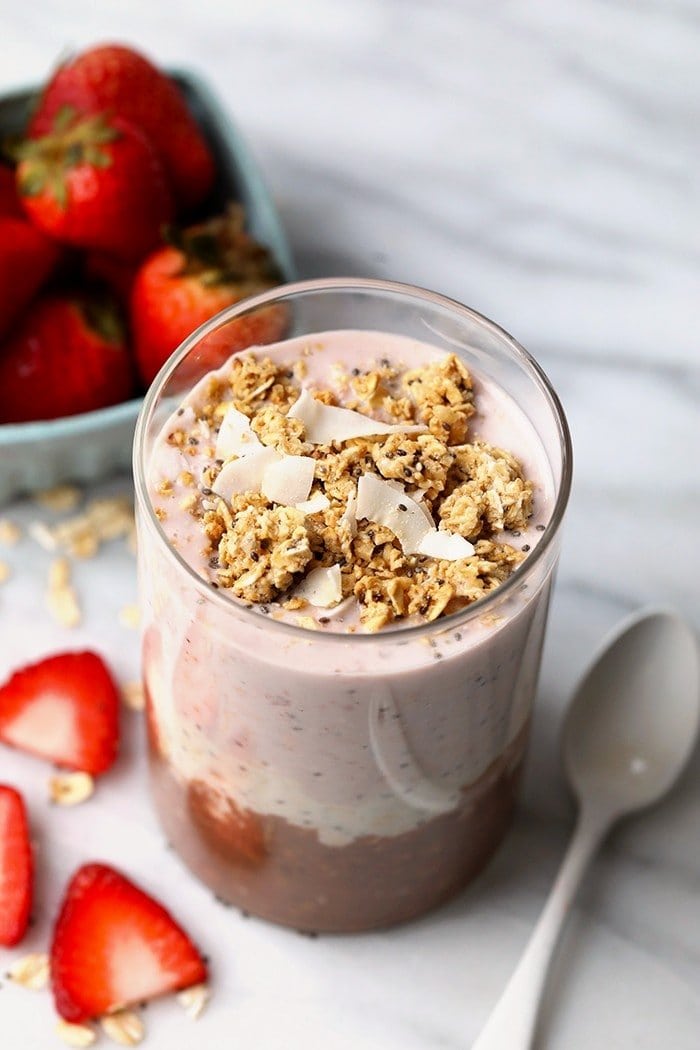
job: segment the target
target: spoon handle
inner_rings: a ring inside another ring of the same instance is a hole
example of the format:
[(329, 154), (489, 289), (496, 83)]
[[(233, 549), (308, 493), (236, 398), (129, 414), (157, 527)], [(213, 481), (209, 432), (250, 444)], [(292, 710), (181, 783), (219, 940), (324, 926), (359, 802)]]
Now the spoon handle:
[(610, 821), (594, 811), (581, 810), (575, 832), (542, 913), (519, 962), (472, 1050), (530, 1050), (543, 990), (551, 959), (563, 925), (587, 869), (610, 825)]

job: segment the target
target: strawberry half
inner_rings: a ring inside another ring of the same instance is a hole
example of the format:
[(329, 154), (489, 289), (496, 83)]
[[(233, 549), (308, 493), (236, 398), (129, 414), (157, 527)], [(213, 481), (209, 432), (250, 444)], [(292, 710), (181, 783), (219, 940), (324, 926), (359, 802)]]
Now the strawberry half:
[(104, 864), (92, 863), (80, 868), (69, 884), (54, 931), (50, 958), (51, 978), (56, 1010), (66, 1021), (78, 1023), (128, 1004), (142, 1001), (204, 981), (207, 976), (207, 965), (187, 935), (164, 907), (120, 873)]
[(115, 760), (118, 744), (119, 694), (111, 675), (102, 659), (92, 651), (54, 655), (15, 672), (0, 689), (0, 741), (48, 760), (59, 766), (96, 775), (105, 772)]
[(0, 784), (0, 945), (11, 947), (20, 941), (27, 928), (32, 900), (33, 861), (26, 810), (21, 796), (14, 788)]

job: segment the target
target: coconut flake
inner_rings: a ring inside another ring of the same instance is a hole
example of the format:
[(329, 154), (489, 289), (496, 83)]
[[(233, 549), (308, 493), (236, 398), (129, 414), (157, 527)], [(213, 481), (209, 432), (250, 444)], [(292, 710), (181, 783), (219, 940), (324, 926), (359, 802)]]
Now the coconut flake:
[(328, 608), (337, 604), (342, 600), (341, 569), (337, 564), (327, 568), (321, 567), (311, 570), (307, 575), (297, 586), (294, 590), (294, 596), (302, 598), (315, 607)]
[(247, 454), (224, 465), (221, 471), (212, 485), (212, 490), (229, 502), (234, 494), (260, 490), (266, 470), (281, 458), (274, 448), (261, 445), (259, 449), (253, 450)]
[(375, 475), (365, 474), (360, 477), (357, 490), (356, 515), (358, 519), (365, 518), (390, 529), (396, 535), (405, 554), (418, 554), (443, 560), (451, 561), (472, 556), (475, 552), (473, 545), (459, 535), (445, 530), (437, 530), (426, 506), (407, 495), (396, 481), (379, 480)]
[(339, 520), (339, 526), (347, 525), (351, 537), (355, 537), (357, 533), (357, 490), (354, 488), (348, 497), (345, 508)]
[(225, 460), (234, 455), (241, 457), (246, 456), (263, 447), (258, 437), (252, 429), (249, 418), (243, 413), (234, 408), (230, 408), (223, 418), (216, 442), (215, 451), (216, 458)]
[(365, 518), (390, 529), (397, 537), (404, 552), (408, 554), (417, 552), (420, 542), (432, 528), (422, 508), (416, 501), (390, 484), (370, 474), (363, 474), (358, 481), (356, 515), (358, 519)]
[(292, 506), (307, 500), (313, 483), (316, 462), (313, 458), (305, 456), (284, 455), (275, 462), (273, 462), (265, 469), (261, 484), (261, 491), (268, 499), (286, 506)]
[(307, 515), (313, 514), (327, 510), (331, 506), (330, 501), (327, 496), (318, 490), (308, 499), (295, 504), (296, 509)]
[(353, 410), (327, 405), (315, 399), (309, 391), (304, 389), (295, 403), (289, 409), (288, 416), (302, 421), (305, 426), (305, 440), (313, 444), (326, 444), (334, 441), (341, 442), (358, 437), (401, 433), (412, 434), (425, 432), (427, 428), (419, 425), (405, 424), (388, 424), (378, 421)]
[(420, 542), (416, 553), (442, 560), (453, 561), (473, 556), (475, 552), (474, 546), (460, 535), (446, 530), (435, 529), (427, 533)]

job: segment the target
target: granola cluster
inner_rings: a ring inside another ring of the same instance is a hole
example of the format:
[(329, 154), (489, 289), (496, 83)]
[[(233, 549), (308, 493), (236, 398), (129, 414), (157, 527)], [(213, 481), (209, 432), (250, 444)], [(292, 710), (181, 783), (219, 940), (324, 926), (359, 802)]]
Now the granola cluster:
[[(476, 410), (471, 375), (455, 355), (448, 355), (417, 369), (403, 372), (386, 359), (368, 371), (336, 372), (332, 385), (310, 391), (322, 403), (350, 408), (386, 422), (426, 426), (424, 433), (399, 433), (314, 444), (306, 439), (304, 422), (286, 414), (297, 399), (307, 366), (302, 356), (292, 368), (249, 354), (233, 357), (226, 371), (209, 376), (191, 408), (180, 409), (181, 422), (167, 437), (167, 442), (192, 459), (192, 468), (160, 483), (159, 494), (175, 500), (200, 523), (212, 583), (269, 612), (269, 603), (303, 611), (308, 603), (294, 594), (294, 587), (312, 568), (340, 566), (343, 598), (356, 598), (364, 630), (377, 631), (391, 622), (411, 617), (431, 621), (478, 600), (506, 580), (525, 555), (502, 539), (502, 531), (517, 532), (526, 526), (533, 508), (533, 487), (509, 452), (469, 438), (469, 423)], [(231, 407), (246, 415), (259, 441), (283, 454), (310, 457), (315, 461), (310, 510), (275, 504), (259, 492), (238, 493), (228, 502), (211, 490), (225, 462), (215, 458), (216, 438), (221, 422)], [(361, 475), (369, 473), (394, 484), (424, 507), (437, 525), (473, 543), (474, 555), (451, 561), (404, 552), (390, 528), (348, 514)], [(158, 510), (162, 519), (167, 515), (167, 503)]]

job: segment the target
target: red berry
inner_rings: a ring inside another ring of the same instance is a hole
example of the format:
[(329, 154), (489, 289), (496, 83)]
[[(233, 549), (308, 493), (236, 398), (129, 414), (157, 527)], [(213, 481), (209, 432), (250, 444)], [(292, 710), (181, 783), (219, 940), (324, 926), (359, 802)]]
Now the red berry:
[(142, 1001), (204, 981), (207, 975), (205, 962), (184, 931), (164, 907), (120, 873), (104, 864), (94, 863), (81, 867), (70, 882), (55, 927), (50, 956), (51, 979), (56, 1009), (65, 1020), (76, 1023), (101, 1015), (116, 1007)]
[(30, 125), (30, 134), (34, 137), (47, 134), (56, 116), (66, 104), (80, 111), (93, 113), (108, 110), (141, 127), (151, 140), (160, 156), (178, 202), (185, 207), (193, 207), (203, 200), (213, 185), (215, 168), (213, 156), (176, 84), (142, 55), (130, 48), (118, 45), (103, 45), (91, 49), (77, 56), (60, 67), (47, 85)]
[(5, 216), (24, 219), (24, 213), (16, 189), (15, 175), (13, 169), (0, 162), (0, 216)]
[(119, 694), (109, 671), (102, 659), (93, 652), (85, 651), (52, 656), (16, 671), (0, 688), (0, 740), (9, 745), (46, 759), (59, 766), (98, 775), (106, 771), (114, 763), (118, 746)]
[(133, 387), (132, 366), (128, 353), (122, 323), (112, 303), (94, 297), (55, 295), (38, 300), (14, 328), (0, 353), (0, 422), (19, 422), (68, 416), (101, 408), (128, 399)]
[(20, 941), (28, 925), (32, 899), (33, 861), (26, 810), (21, 796), (14, 788), (0, 784), (0, 946), (11, 947)]
[(143, 131), (121, 117), (102, 114), (85, 116), (67, 108), (57, 115), (53, 132), (35, 140), (29, 139), (18, 147), (17, 184), (24, 208), (32, 222), (50, 236), (73, 246), (104, 252), (126, 261), (137, 261), (159, 243), (164, 226), (172, 219), (173, 210), (171, 194), (157, 153)]
[(20, 315), (55, 268), (60, 256), (60, 248), (46, 236), (28, 223), (24, 217), (20, 219), (8, 216), (0, 216), (0, 339), (8, 331), (13, 321)]
[[(137, 362), (144, 382), (149, 383), (173, 351), (199, 326), (223, 309), (247, 297), (273, 287), (280, 279), (275, 263), (266, 248), (254, 241), (243, 229), (243, 213), (234, 207), (225, 215), (184, 231), (175, 245), (162, 248), (147, 259), (138, 272), (132, 291), (131, 316)], [(238, 319), (207, 338), (206, 346), (199, 346), (199, 363), (212, 368), (218, 367), (233, 352), (254, 345), (269, 343), (281, 337), (286, 323), (285, 311), (279, 307), (269, 307)]]

